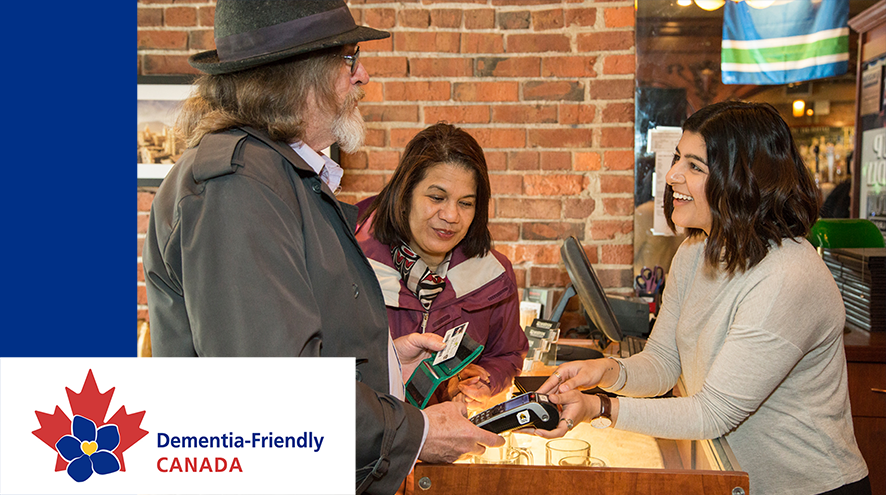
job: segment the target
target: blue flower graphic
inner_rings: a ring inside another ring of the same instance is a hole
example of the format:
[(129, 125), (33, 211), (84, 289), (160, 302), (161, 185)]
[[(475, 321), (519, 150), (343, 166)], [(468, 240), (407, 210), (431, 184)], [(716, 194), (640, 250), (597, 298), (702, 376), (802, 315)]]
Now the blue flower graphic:
[(56, 450), (68, 463), (67, 472), (76, 482), (82, 482), (88, 479), (94, 472), (102, 475), (116, 472), (120, 470), (120, 464), (117, 458), (112, 452), (121, 443), (118, 428), (115, 424), (107, 424), (97, 429), (94, 422), (84, 417), (75, 415), (72, 424), (72, 435), (65, 435), (56, 444)]

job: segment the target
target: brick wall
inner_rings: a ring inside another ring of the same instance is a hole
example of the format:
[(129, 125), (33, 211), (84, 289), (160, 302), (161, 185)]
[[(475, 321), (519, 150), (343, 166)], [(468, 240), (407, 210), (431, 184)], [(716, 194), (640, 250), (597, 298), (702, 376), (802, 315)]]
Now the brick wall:
[[(367, 141), (361, 152), (341, 157), (346, 171), (340, 200), (353, 203), (379, 191), (391, 174), (407, 141), (420, 129), (441, 120), (462, 126), (480, 142), (486, 152), (494, 197), (490, 212), (490, 225), (496, 248), (512, 260), (520, 286), (564, 287), (569, 281), (559, 257), (560, 240), (572, 234), (581, 240), (604, 285), (614, 292), (630, 293), (633, 255), (633, 97), (635, 62), (634, 9), (632, 1), (477, 0), (393, 2), (358, 0), (348, 3), (358, 23), (393, 32), (392, 38), (361, 44), (361, 58), (371, 77), (361, 109), (367, 123)], [(138, 4), (138, 72), (145, 75), (197, 73), (187, 63), (188, 54), (214, 48), (212, 33), (214, 2), (171, 0), (140, 0)], [(138, 192), (138, 318), (147, 318), (145, 291), (140, 256), (152, 192)], [(564, 327), (578, 322), (574, 313)]]

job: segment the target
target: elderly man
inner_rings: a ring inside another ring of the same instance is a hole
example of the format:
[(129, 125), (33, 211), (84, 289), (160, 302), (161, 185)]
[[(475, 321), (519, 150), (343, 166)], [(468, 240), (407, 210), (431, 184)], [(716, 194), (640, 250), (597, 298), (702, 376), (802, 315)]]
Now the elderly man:
[(503, 438), (475, 427), (465, 417), (465, 404), (446, 403), (419, 410), (402, 401), (403, 383), (397, 355), (403, 362), (403, 376), (429, 351), (444, 348), (439, 337), (417, 335), (391, 342), (384, 303), (375, 275), (353, 235), (356, 208), (336, 201), (334, 194), (342, 174), (337, 164), (319, 152), (336, 142), (348, 153), (361, 147), (365, 130), (357, 106), (369, 77), (359, 60), (358, 42), (389, 37), (389, 33), (356, 25), (344, 1), (267, 0), (263, 1), (217, 0), (215, 27), (216, 50), (192, 55), (190, 64), (206, 74), (197, 81), (197, 93), (185, 103), (177, 127), (187, 138), (188, 149), (169, 174), (154, 199), (143, 255), (152, 328), (153, 353), (157, 356), (352, 356), (357, 358), (356, 411), (357, 423), (357, 492), (392, 493), (401, 485), (417, 458), (431, 462), (451, 462), (463, 453), (482, 452), (484, 445), (501, 445)]

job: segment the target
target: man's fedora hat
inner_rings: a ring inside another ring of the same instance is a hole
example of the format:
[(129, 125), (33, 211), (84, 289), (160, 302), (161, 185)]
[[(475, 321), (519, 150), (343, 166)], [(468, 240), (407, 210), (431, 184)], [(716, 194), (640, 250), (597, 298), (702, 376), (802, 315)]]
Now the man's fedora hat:
[(190, 66), (209, 74), (225, 74), (258, 66), (311, 51), (389, 37), (390, 33), (362, 26), (356, 24), (344, 0), (217, 0), (214, 31), (216, 50), (197, 53), (189, 58)]

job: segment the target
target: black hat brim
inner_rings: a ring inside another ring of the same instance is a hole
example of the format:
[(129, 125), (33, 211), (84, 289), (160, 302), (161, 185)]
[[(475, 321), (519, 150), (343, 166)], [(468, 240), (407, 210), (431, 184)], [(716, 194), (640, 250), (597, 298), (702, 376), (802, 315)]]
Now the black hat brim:
[(389, 38), (391, 33), (363, 26), (357, 26), (355, 29), (319, 40), (276, 52), (239, 60), (224, 62), (219, 61), (217, 51), (213, 50), (194, 54), (188, 60), (191, 66), (205, 73), (215, 75), (235, 72), (263, 65), (294, 56), (322, 49), (374, 40)]

